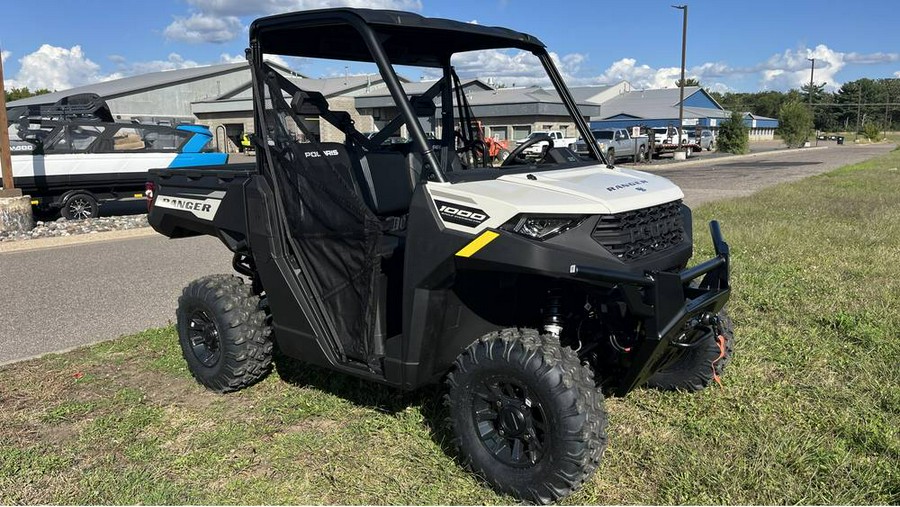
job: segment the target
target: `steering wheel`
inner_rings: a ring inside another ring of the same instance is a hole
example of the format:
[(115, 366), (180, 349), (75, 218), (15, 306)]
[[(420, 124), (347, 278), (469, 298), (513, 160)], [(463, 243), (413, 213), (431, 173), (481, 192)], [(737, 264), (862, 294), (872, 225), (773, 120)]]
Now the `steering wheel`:
[(554, 142), (548, 133), (534, 135), (515, 148), (504, 161), (500, 165), (501, 168), (527, 162), (523, 154), (526, 149), (537, 143), (544, 141), (548, 142), (548, 148), (544, 151), (544, 155), (536, 162), (539, 163), (545, 158), (547, 152), (554, 147)]

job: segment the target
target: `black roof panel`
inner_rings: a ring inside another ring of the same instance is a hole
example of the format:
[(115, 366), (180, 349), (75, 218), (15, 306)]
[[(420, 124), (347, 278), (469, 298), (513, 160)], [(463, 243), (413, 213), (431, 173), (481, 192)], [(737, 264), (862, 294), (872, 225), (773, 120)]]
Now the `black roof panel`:
[(516, 48), (528, 51), (542, 51), (545, 45), (534, 36), (499, 27), (491, 27), (439, 18), (430, 18), (407, 12), (384, 10), (339, 8), (304, 11), (270, 16), (258, 19), (251, 24), (249, 39), (258, 41), (264, 53), (304, 57), (359, 61), (373, 61), (360, 33), (369, 27), (377, 34), (391, 63), (397, 65), (440, 67), (443, 60), (454, 53), (495, 48)]

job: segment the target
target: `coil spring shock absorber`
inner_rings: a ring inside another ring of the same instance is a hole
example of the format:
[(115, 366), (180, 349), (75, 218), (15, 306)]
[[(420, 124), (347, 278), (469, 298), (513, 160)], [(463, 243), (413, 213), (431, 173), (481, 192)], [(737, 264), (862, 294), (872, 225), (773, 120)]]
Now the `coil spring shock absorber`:
[(543, 312), (543, 327), (545, 332), (557, 338), (561, 335), (565, 322), (565, 318), (563, 314), (563, 291), (559, 288), (554, 288), (547, 291), (547, 302)]

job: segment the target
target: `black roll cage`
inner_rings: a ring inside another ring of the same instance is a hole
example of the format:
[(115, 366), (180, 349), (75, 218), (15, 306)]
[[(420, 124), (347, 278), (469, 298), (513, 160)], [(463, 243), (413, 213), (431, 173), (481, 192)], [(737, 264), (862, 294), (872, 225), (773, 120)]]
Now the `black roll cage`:
[[(452, 147), (454, 126), (453, 107), (442, 106), (442, 152), (439, 160), (423, 129), (394, 69), (384, 45), (395, 33), (416, 34), (420, 31), (423, 38), (430, 33), (458, 35), (455, 43), (436, 48), (433, 53), (417, 53), (406, 55), (399, 64), (439, 67), (443, 70), (441, 81), (442, 104), (453, 105), (454, 74), (450, 61), (453, 54), (472, 50), (516, 48), (529, 51), (538, 58), (583, 139), (592, 139), (591, 131), (543, 44), (532, 36), (510, 30), (434, 18), (427, 18), (408, 13), (363, 9), (327, 9), (279, 15), (258, 19), (251, 25), (248, 55), (254, 75), (254, 93), (264, 97), (263, 56), (266, 51), (264, 39), (268, 31), (276, 31), (280, 37), (271, 37), (273, 45), (286, 48), (279, 53), (291, 56), (340, 59), (375, 64), (403, 119), (411, 136), (415, 147), (423, 157), (423, 174), (433, 174), (436, 181), (447, 182), (446, 174), (450, 158), (447, 152)], [(344, 50), (312, 46), (308, 49), (301, 37), (296, 44), (284, 42), (284, 31), (288, 32), (335, 27), (350, 27), (360, 36), (365, 48), (348, 47)], [(596, 143), (586, 143), (592, 157), (606, 165), (606, 160)], [(254, 114), (255, 132), (263, 132), (265, 121), (262, 109)]]

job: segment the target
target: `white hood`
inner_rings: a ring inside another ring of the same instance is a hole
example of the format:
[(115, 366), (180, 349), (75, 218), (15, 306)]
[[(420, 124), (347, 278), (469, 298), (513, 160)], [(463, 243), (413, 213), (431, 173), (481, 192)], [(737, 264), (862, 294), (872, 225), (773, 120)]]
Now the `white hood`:
[(683, 198), (684, 194), (679, 188), (667, 179), (644, 172), (626, 169), (608, 169), (601, 164), (580, 168), (504, 175), (492, 180), (444, 184), (429, 183), (427, 187), (433, 198), (483, 210), (490, 217), (476, 228), (447, 224), (449, 228), (470, 232), (477, 232), (489, 227), (498, 227), (519, 213), (568, 214), (603, 214), (616, 213), (654, 206)]

